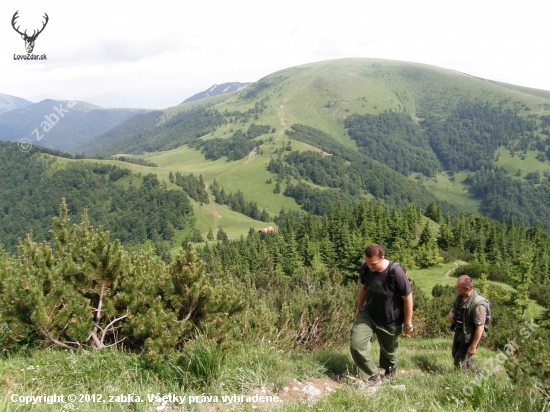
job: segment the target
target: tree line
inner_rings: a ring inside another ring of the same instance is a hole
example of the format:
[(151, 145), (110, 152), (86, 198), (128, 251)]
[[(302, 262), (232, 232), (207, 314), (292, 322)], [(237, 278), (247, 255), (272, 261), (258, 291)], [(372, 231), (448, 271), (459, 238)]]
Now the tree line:
[(256, 220), (267, 222), (272, 221), (267, 211), (264, 209), (260, 211), (256, 202), (250, 201), (246, 201), (242, 192), (239, 189), (236, 194), (228, 193), (223, 189), (219, 185), (215, 178), (210, 188), (217, 204), (228, 205), (232, 210), (250, 217)]
[(233, 133), (233, 135), (227, 139), (217, 138), (206, 140), (195, 140), (188, 143), (189, 147), (193, 147), (202, 151), (206, 159), (215, 160), (227, 155), (227, 161), (239, 160), (247, 156), (253, 149), (258, 148), (259, 152), (259, 146), (263, 144), (263, 140), (252, 140), (259, 136), (270, 132), (271, 126), (266, 126), (251, 124), (246, 133), (239, 129)]

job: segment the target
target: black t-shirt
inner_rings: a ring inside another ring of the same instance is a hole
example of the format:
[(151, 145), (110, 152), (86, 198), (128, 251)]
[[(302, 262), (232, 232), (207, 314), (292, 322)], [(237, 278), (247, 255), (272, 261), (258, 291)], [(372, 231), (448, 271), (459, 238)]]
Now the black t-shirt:
[(360, 269), (360, 274), (361, 284), (365, 285), (367, 292), (365, 307), (372, 319), (381, 326), (394, 326), (404, 324), (403, 296), (409, 295), (412, 291), (409, 280), (405, 273), (404, 269), (398, 264), (393, 270), (393, 277), (388, 274), (392, 261), (383, 272), (371, 272), (366, 263), (364, 261)]

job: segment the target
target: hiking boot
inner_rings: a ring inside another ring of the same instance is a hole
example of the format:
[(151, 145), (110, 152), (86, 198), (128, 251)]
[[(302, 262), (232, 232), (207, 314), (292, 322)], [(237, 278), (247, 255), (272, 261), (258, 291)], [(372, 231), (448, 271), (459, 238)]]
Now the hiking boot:
[(393, 379), (395, 376), (396, 372), (396, 368), (397, 367), (393, 366), (385, 370), (385, 373), (383, 377), (384, 380), (389, 379)]
[(382, 376), (380, 372), (377, 372), (377, 373), (373, 375), (367, 379), (367, 385), (369, 386), (373, 386), (378, 385), (382, 383)]

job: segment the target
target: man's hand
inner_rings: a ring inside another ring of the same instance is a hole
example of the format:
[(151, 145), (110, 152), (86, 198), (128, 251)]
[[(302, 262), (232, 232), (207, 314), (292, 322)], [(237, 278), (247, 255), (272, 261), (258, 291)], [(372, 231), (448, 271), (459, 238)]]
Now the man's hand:
[(469, 356), (472, 356), (476, 354), (476, 347), (470, 346), (469, 347), (467, 352)]
[(406, 337), (410, 337), (409, 335), (414, 331), (413, 327), (409, 328), (408, 328), (405, 326), (403, 326), (402, 330), (402, 334)]
[(453, 320), (453, 315), (454, 313), (452, 309), (449, 313), (448, 318), (449, 322), (452, 324), (456, 323), (455, 322), (454, 318)]
[(355, 316), (356, 319), (360, 314), (360, 309), (356, 309)]

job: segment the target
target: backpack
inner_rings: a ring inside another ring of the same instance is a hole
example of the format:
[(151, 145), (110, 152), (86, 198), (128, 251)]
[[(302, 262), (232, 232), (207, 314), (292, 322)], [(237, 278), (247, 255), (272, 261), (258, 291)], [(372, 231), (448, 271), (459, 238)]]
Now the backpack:
[(483, 334), (484, 338), (487, 334), (488, 330), (488, 325), (491, 321), (492, 317), (490, 310), (491, 304), (489, 300), (484, 297), (480, 295), (479, 295), (471, 302), (470, 307), (470, 312), (473, 313), (473, 312), (477, 306), (482, 305), (485, 307), (486, 311), (486, 317), (484, 327), (484, 332)]

